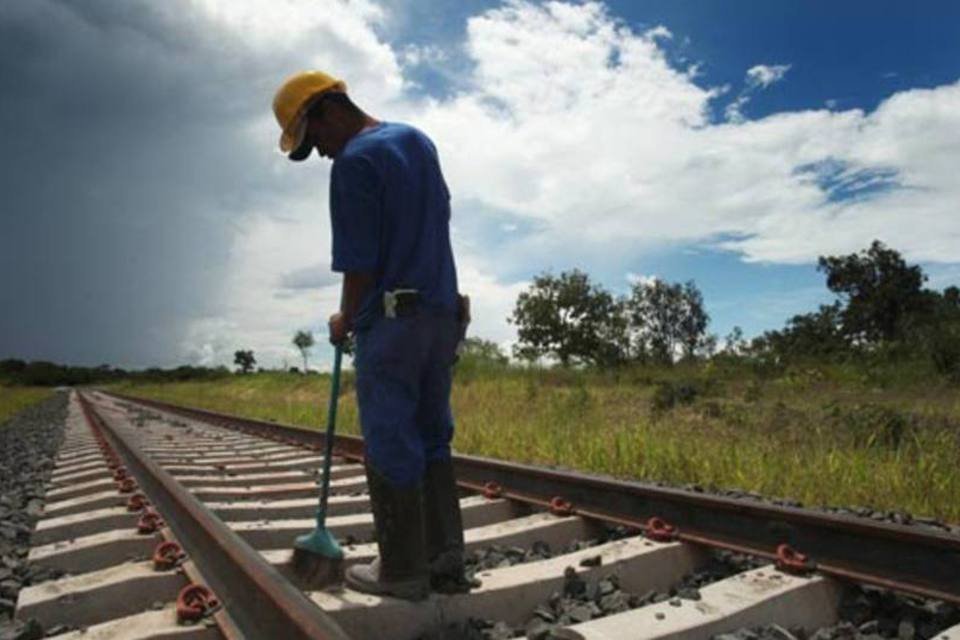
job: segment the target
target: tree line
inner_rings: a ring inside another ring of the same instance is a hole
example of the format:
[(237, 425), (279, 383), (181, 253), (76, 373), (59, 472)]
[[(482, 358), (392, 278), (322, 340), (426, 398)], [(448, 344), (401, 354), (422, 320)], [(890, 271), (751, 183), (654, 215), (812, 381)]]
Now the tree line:
[(164, 382), (209, 379), (230, 375), (230, 370), (223, 366), (214, 367), (183, 365), (167, 369), (153, 367), (141, 370), (129, 370), (105, 364), (92, 367), (63, 365), (47, 361), (29, 361), (13, 358), (0, 360), (0, 384), (11, 384), (27, 386), (74, 386), (98, 384), (134, 379), (149, 382)]
[(865, 353), (884, 355), (892, 359), (928, 358), (939, 373), (960, 379), (960, 288), (951, 285), (940, 291), (925, 287), (928, 277), (919, 265), (909, 265), (897, 251), (875, 240), (869, 248), (857, 253), (840, 256), (820, 256), (817, 269), (826, 275), (826, 285), (836, 299), (816, 311), (791, 317), (783, 329), (767, 332), (751, 342), (751, 350), (755, 355), (788, 360), (800, 357), (842, 358)]
[[(866, 353), (881, 353), (893, 358), (929, 357), (938, 372), (960, 379), (960, 289), (953, 285), (939, 292), (925, 287), (928, 278), (919, 265), (908, 265), (899, 252), (875, 240), (868, 249), (848, 255), (818, 257), (817, 270), (825, 274), (826, 286), (836, 299), (816, 311), (791, 317), (782, 329), (768, 331), (748, 342), (738, 326), (723, 340), (723, 354), (783, 363), (805, 358), (847, 358)], [(705, 309), (703, 297), (693, 281), (672, 283), (657, 279), (633, 283), (629, 294), (617, 297), (576, 269), (555, 275), (548, 272), (535, 277), (531, 285), (519, 295), (509, 321), (516, 326), (518, 340), (513, 349), (514, 356), (527, 361), (551, 360), (564, 365), (618, 366), (629, 363), (671, 364), (680, 360), (709, 358), (717, 353), (719, 340), (708, 332), (710, 318)]]

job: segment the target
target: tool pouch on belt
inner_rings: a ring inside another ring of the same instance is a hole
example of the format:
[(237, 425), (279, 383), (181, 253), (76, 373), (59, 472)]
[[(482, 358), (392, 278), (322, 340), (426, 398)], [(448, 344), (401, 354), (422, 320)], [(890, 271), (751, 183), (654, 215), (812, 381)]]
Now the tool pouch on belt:
[(467, 329), (471, 321), (471, 313), (470, 298), (466, 295), (458, 294), (457, 299), (458, 306), (457, 311), (457, 316), (459, 327), (458, 341), (456, 351), (456, 359), (459, 359), (465, 345)]

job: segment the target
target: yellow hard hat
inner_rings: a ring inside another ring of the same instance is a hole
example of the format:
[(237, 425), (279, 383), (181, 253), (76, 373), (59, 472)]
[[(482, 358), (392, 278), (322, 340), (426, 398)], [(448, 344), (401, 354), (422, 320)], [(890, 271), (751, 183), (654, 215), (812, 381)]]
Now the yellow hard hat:
[(273, 101), (273, 111), (282, 130), (279, 144), (281, 151), (288, 154), (298, 149), (303, 141), (306, 129), (305, 116), (314, 98), (326, 92), (346, 92), (346, 83), (321, 71), (306, 71), (295, 74), (287, 79), (277, 91)]

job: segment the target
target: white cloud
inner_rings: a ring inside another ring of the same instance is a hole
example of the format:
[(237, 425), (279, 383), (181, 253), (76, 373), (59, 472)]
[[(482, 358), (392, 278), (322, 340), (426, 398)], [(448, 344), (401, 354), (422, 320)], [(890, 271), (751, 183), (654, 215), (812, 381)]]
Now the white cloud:
[(442, 49), (433, 45), (427, 45), (409, 44), (403, 48), (400, 56), (404, 66), (412, 67), (427, 64), (436, 64), (445, 61), (448, 57), (446, 52)]
[(786, 73), (792, 65), (760, 65), (754, 66), (747, 70), (745, 77), (745, 86), (737, 96), (725, 107), (724, 114), (727, 121), (740, 124), (747, 120), (743, 113), (743, 109), (756, 93), (783, 79)]
[(631, 272), (627, 272), (625, 278), (630, 285), (641, 285), (645, 286), (652, 285), (661, 279), (654, 275), (649, 275), (639, 274)]
[(659, 25), (645, 32), (646, 37), (655, 39), (657, 38), (670, 39), (674, 38), (672, 32), (666, 27), (662, 25)]
[(791, 67), (791, 65), (766, 65), (760, 64), (750, 68), (746, 73), (746, 78), (748, 85), (752, 86), (765, 88), (783, 79), (784, 76)]
[[(423, 53), (394, 52), (377, 37), (375, 26), (382, 16), (372, 4), (345, 3), (297, 4), (300, 28), (248, 18), (234, 3), (210, 2), (225, 13), (224, 27), (250, 34), (250, 47), (266, 47), (278, 34), (290, 37), (309, 62), (341, 74), (356, 90), (359, 102), (387, 119), (408, 121), (424, 129), (436, 142), (454, 198), (455, 221), (495, 211), (510, 212), (512, 230), (493, 243), (455, 237), (462, 290), (473, 295), (476, 319), (473, 334), (508, 343), (514, 334), (505, 320), (528, 275), (549, 268), (583, 267), (589, 272), (626, 273), (631, 261), (648, 249), (695, 244), (737, 251), (747, 260), (802, 264), (823, 253), (857, 251), (876, 237), (890, 242), (912, 260), (960, 263), (960, 223), (955, 212), (960, 190), (955, 174), (960, 154), (960, 84), (896, 93), (873, 112), (813, 110), (783, 113), (748, 121), (737, 104), (728, 123), (710, 123), (711, 107), (726, 88), (699, 86), (694, 67), (676, 68), (664, 53), (665, 27), (636, 34), (598, 3), (526, 2), (515, 0), (469, 19), (464, 47), (474, 64), (462, 91), (446, 100), (404, 95), (403, 65)], [(295, 356), (288, 342), (293, 330), (322, 320), (335, 304), (336, 288), (298, 289), (278, 297), (282, 276), (326, 262), (329, 243), (326, 203), (326, 169), (314, 161), (295, 168), (278, 155), (274, 168), (278, 181), (296, 172), (286, 199), (273, 210), (250, 212), (234, 249), (235, 258), (223, 314), (199, 321), (184, 348), (209, 355), (220, 335), (224, 354), (245, 346), (274, 361)], [(848, 200), (832, 199), (830, 189), (801, 168), (830, 160), (853, 175), (869, 175), (878, 168), (892, 173), (891, 187)], [(790, 65), (758, 65), (747, 70), (747, 92), (762, 89), (782, 79)], [(275, 145), (275, 124), (268, 114), (250, 124), (249, 135)], [(263, 67), (253, 81), (265, 86), (278, 81), (286, 70)], [(256, 10), (279, 16), (281, 10), (266, 2)]]

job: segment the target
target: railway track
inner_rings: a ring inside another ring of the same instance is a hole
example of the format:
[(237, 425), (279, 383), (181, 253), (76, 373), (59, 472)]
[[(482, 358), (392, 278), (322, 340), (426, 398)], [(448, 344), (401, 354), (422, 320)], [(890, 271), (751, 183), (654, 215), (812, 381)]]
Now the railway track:
[[(98, 392), (72, 393), (65, 437), (46, 496), (45, 512), (33, 532), (29, 561), (60, 576), (20, 591), (17, 618), (34, 618), (62, 639), (207, 638), (385, 638), (458, 637), (473, 619), (500, 620), (500, 631), (525, 626), (529, 637), (610, 640), (641, 638), (703, 638), (761, 624), (811, 630), (835, 624), (848, 585), (867, 584), (928, 599), (932, 606), (960, 606), (960, 537), (932, 529), (892, 524), (464, 456), (455, 459), (468, 549), (488, 561), (476, 572), (483, 585), (466, 595), (434, 595), (422, 604), (369, 596), (340, 588), (321, 591), (302, 591), (288, 567), (292, 539), (313, 527), (322, 433)], [(328, 526), (346, 545), (346, 563), (366, 562), (377, 553), (362, 467), (362, 440), (341, 435), (337, 440)], [(762, 563), (670, 597), (660, 596), (715, 560), (715, 550), (749, 555)], [(915, 635), (960, 640), (960, 626), (955, 626)]]

